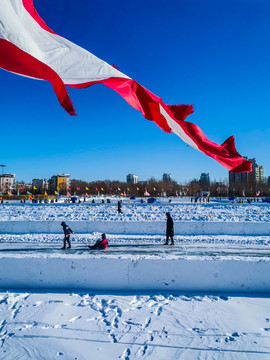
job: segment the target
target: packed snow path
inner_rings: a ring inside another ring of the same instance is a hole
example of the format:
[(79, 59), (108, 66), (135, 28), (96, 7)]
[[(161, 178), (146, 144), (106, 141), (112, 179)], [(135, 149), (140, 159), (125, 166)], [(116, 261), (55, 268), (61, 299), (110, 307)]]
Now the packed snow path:
[(106, 294), (98, 293), (43, 293), (11, 292), (9, 293), (0, 293), (0, 309), (1, 313), (0, 330), (0, 358), (6, 360), (23, 359), (47, 360), (52, 359), (75, 360), (94, 360), (117, 359), (123, 360), (146, 359), (162, 360), (167, 359), (176, 359), (201, 360), (205, 359), (226, 360), (234, 359), (267, 360), (270, 356), (270, 298), (238, 297), (195, 294), (164, 293), (150, 294), (129, 294), (125, 295), (117, 293)]
[(222, 292), (270, 293), (270, 250), (267, 244), (256, 242), (254, 238), (244, 245), (241, 241), (241, 237), (237, 237), (238, 243), (225, 244), (219, 243), (180, 243), (178, 238), (175, 246), (165, 246), (160, 243), (144, 244), (137, 238), (136, 243), (132, 242), (120, 243), (114, 239), (106, 250), (89, 250), (84, 243), (72, 243), (72, 249), (60, 250), (62, 242), (39, 243), (35, 242), (1, 243), (0, 256), (1, 265), (0, 272), (0, 288), (51, 289), (87, 289), (109, 291), (113, 290), (130, 291), (154, 291), (166, 290)]
[(49, 256), (71, 257), (74, 255), (89, 255), (89, 258), (102, 258), (106, 257), (122, 259), (129, 257), (136, 259), (158, 258), (163, 259), (196, 258), (229, 259), (240, 259), (238, 258), (250, 259), (261, 258), (270, 261), (270, 236), (260, 237), (243, 237), (239, 236), (235, 237), (215, 237), (191, 236), (187, 237), (179, 236), (175, 237), (175, 245), (164, 246), (164, 238), (149, 237), (147, 242), (144, 238), (131, 236), (127, 239), (120, 236), (109, 235), (110, 241), (109, 247), (105, 250), (91, 250), (86, 246), (94, 243), (92, 238), (85, 236), (75, 243), (72, 241), (72, 249), (61, 250), (62, 245), (62, 236), (56, 242), (57, 234), (48, 241), (37, 241), (43, 236), (39, 235), (32, 236), (30, 241), (16, 241), (20, 236), (6, 236), (5, 243), (3, 240), (4, 236), (0, 236), (0, 257), (4, 255), (32, 255), (36, 256), (40, 255)]

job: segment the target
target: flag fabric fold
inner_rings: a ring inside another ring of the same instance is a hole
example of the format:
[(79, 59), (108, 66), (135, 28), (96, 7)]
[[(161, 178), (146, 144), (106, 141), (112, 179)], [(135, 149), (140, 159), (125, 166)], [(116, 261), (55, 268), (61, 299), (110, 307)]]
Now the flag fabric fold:
[(193, 113), (193, 105), (165, 105), (163, 101), (140, 84), (104, 61), (82, 48), (53, 32), (38, 15), (33, 4), (33, 0), (1, 0), (0, 23), (0, 67), (6, 70), (29, 77), (50, 81), (60, 103), (69, 114), (75, 115), (75, 110), (65, 87), (84, 88), (100, 82), (119, 93), (130, 105), (141, 112), (145, 118), (154, 122), (167, 133), (174, 133), (189, 145), (213, 158), (229, 170), (233, 172), (251, 172), (252, 162), (243, 158), (236, 150), (233, 136), (229, 137), (221, 146), (209, 140), (198, 126), (185, 120), (187, 116)]

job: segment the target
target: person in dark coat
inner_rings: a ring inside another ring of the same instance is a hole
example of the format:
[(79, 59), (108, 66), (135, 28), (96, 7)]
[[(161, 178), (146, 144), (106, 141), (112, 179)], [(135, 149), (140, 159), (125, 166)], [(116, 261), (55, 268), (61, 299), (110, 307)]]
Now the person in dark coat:
[(102, 239), (97, 241), (93, 246), (88, 245), (89, 248), (92, 249), (106, 249), (108, 246), (108, 241), (105, 234), (102, 234)]
[(70, 227), (64, 222), (62, 222), (61, 225), (63, 227), (64, 235), (65, 235), (64, 240), (64, 244), (62, 248), (60, 249), (66, 249), (66, 242), (67, 244), (68, 242), (68, 246), (67, 248), (71, 248), (70, 238), (70, 234), (74, 234), (74, 233)]
[(118, 214), (122, 213), (121, 207), (121, 203), (119, 200), (118, 202)]
[(173, 237), (174, 235), (174, 225), (173, 220), (169, 212), (167, 212), (166, 215), (167, 219), (166, 230), (166, 241), (164, 245), (168, 245), (169, 238), (171, 238), (171, 244), (169, 245), (174, 245), (174, 241)]

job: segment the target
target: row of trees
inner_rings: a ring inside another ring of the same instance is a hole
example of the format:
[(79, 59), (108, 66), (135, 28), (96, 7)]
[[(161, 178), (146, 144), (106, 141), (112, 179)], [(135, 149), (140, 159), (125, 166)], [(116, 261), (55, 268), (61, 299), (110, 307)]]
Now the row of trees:
[[(71, 183), (68, 189), (56, 189), (50, 186), (48, 188), (28, 189), (28, 193), (35, 195), (43, 194), (48, 195), (67, 195), (68, 192), (71, 195), (99, 195), (115, 195), (138, 196), (140, 197), (145, 195), (156, 196), (197, 196), (203, 191), (210, 192), (210, 196), (218, 197), (235, 196), (239, 197), (244, 196), (248, 197), (263, 196), (270, 196), (270, 184), (263, 184), (257, 187), (251, 184), (241, 183), (234, 185), (225, 184), (222, 182), (212, 182), (208, 185), (203, 185), (197, 180), (192, 180), (190, 183), (183, 185), (178, 184), (174, 181), (168, 182), (155, 180), (153, 178), (143, 183), (137, 184), (130, 184), (125, 182), (105, 180), (106, 181), (100, 181), (88, 182), (81, 180), (71, 180)], [(22, 195), (27, 193), (25, 189), (21, 189), (20, 194)]]
[(204, 185), (204, 186), (200, 185), (199, 181), (194, 180), (189, 183), (189, 189), (191, 194), (198, 194), (202, 191), (210, 191), (211, 196), (220, 197), (232, 196), (239, 197), (255, 197), (270, 196), (270, 184), (262, 183), (264, 184), (256, 184), (251, 182), (247, 183), (246, 182), (234, 184), (225, 184), (221, 182), (211, 182), (208, 186)]
[(103, 181), (87, 182), (80, 180), (71, 180), (70, 190), (72, 194), (78, 194), (82, 195), (86, 193), (90, 195), (104, 194), (105, 195), (115, 195), (138, 196), (140, 197), (145, 195), (156, 196), (164, 196), (187, 195), (188, 187), (179, 185), (175, 182), (152, 181), (152, 180), (147, 181), (144, 183), (136, 184), (132, 184), (124, 182), (116, 181), (108, 181), (110, 180)]

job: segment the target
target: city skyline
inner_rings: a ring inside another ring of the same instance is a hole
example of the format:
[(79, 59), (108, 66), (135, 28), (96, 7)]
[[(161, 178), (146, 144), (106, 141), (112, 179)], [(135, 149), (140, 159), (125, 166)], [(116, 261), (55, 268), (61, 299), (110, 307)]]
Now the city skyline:
[[(180, 183), (174, 180), (171, 173), (163, 173), (162, 179), (156, 179), (152, 177), (146, 180), (142, 180), (135, 174), (127, 173), (126, 181), (106, 179), (88, 182), (83, 179), (72, 179), (70, 174), (59, 173), (53, 175), (48, 179), (44, 178), (40, 179), (36, 178), (30, 183), (24, 183), (17, 180), (15, 174), (4, 173), (0, 175), (0, 196), (11, 196), (16, 195), (24, 198), (29, 195), (45, 197), (63, 195), (70, 196), (77, 193), (84, 194), (84, 200), (92, 194), (98, 194), (100, 190), (103, 196), (104, 194), (128, 196), (140, 194), (146, 196), (157, 196), (163, 194), (163, 196), (180, 196), (185, 195), (193, 196), (203, 193), (214, 196), (241, 196), (254, 197), (270, 195), (270, 176), (264, 178), (264, 169), (262, 165), (257, 164), (255, 157), (252, 164), (253, 171), (249, 173), (244, 172), (240, 173), (228, 172), (229, 178), (224, 180), (218, 181), (215, 179), (210, 179), (209, 173), (201, 173), (200, 178), (196, 178), (188, 182)], [(6, 166), (2, 165), (3, 169)]]
[[(88, 182), (107, 181), (119, 181), (125, 183), (132, 183), (134, 184), (151, 180), (162, 181), (174, 181), (179, 184), (185, 184), (195, 180), (196, 181), (198, 180), (200, 184), (219, 182), (228, 183), (232, 180), (234, 182), (238, 182), (245, 181), (249, 178), (255, 178), (259, 176), (260, 182), (269, 182), (270, 176), (264, 173), (264, 166), (258, 164), (255, 158), (246, 160), (253, 160), (253, 171), (250, 173), (237, 173), (227, 172), (227, 177), (221, 179), (217, 179), (213, 177), (209, 173), (203, 172), (191, 179), (186, 179), (182, 182), (180, 182), (170, 173), (163, 172), (163, 174), (158, 177), (154, 177), (153, 175), (149, 175), (148, 177), (143, 179), (136, 174), (129, 173), (125, 175), (125, 180), (119, 179), (113, 179), (108, 177), (103, 179), (99, 178), (91, 180), (75, 177), (71, 179), (70, 174), (64, 173), (59, 171), (54, 174), (47, 177), (45, 176), (32, 178), (30, 181), (25, 181), (25, 179), (17, 179), (16, 183), (24, 182), (27, 184), (34, 184), (35, 181), (47, 181), (56, 177), (68, 177), (69, 179)], [(0, 177), (7, 175), (11, 175), (15, 178), (16, 174), (2, 170), (2, 174)], [(7, 165), (2, 165), (2, 169), (7, 168)]]
[[(269, 95), (269, 68), (270, 54), (266, 45), (270, 34), (268, 23), (270, 11), (270, 4), (266, 1), (259, 2), (225, 1), (217, 2), (213, 0), (203, 4), (194, 0), (187, 3), (174, 1), (167, 3), (162, 1), (127, 4), (121, 1), (100, 3), (85, 3), (84, 7), (76, 6), (69, 0), (56, 2), (35, 2), (38, 12), (52, 29), (110, 63), (117, 65), (121, 71), (132, 77), (169, 103), (179, 103), (194, 104), (195, 112), (189, 119), (199, 125), (209, 138), (220, 144), (229, 136), (235, 134), (237, 148), (240, 154), (257, 159), (258, 164), (263, 164), (266, 174), (270, 174), (269, 150), (270, 146), (268, 139), (270, 135), (268, 99)], [(140, 113), (130, 107), (114, 92), (102, 85), (83, 90), (68, 89), (78, 114), (77, 118), (70, 117), (59, 106), (50, 84), (18, 76), (1, 70), (0, 78), (5, 90), (2, 95), (2, 133), (0, 157), (8, 166), (6, 172), (15, 172), (18, 179), (30, 182), (34, 177), (43, 178), (59, 172), (74, 174), (79, 178), (89, 181), (108, 178), (124, 180), (128, 173), (135, 173), (143, 180), (153, 176), (159, 179), (163, 170), (169, 173), (179, 182), (190, 181), (204, 172), (211, 174), (211, 178), (224, 179), (228, 177), (228, 171), (212, 159), (194, 150), (175, 136), (164, 133), (153, 123), (144, 119)]]

